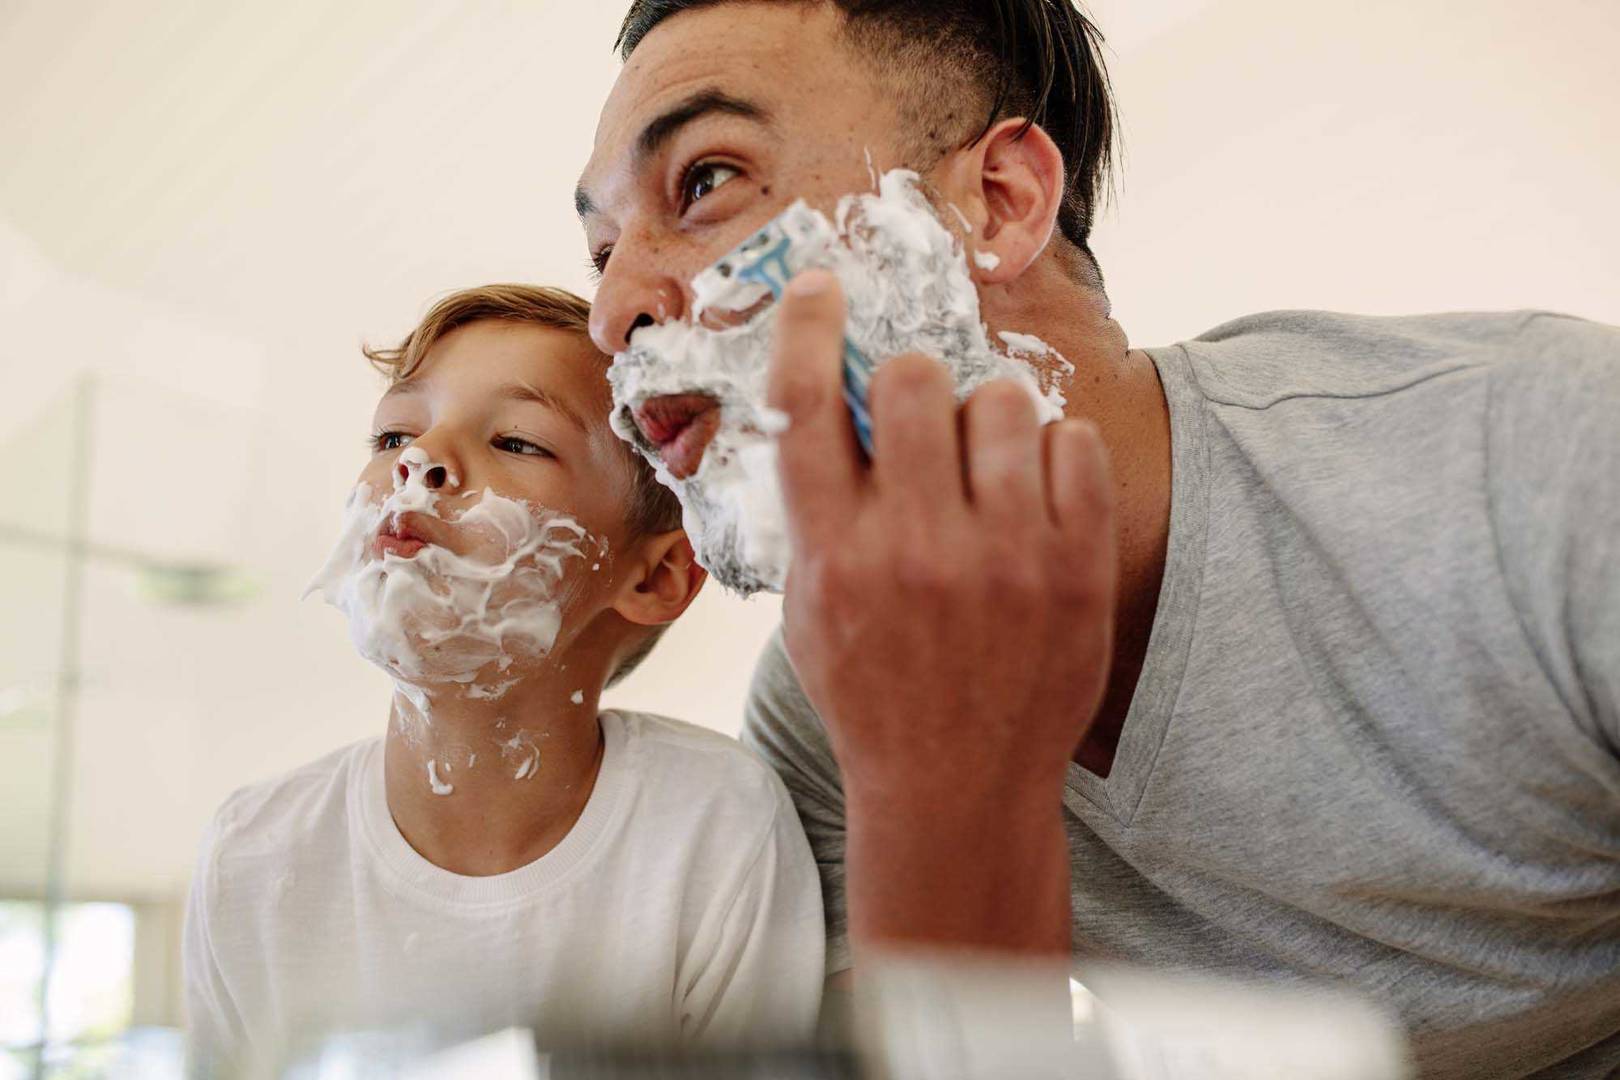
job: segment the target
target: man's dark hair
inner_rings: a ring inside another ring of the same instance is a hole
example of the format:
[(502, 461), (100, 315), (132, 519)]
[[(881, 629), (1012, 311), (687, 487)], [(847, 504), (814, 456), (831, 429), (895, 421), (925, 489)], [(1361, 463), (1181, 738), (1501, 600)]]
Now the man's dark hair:
[[(1083, 252), (1095, 272), (1088, 243), (1095, 210), (1110, 189), (1116, 119), (1109, 81), (1101, 54), (1102, 35), (1070, 0), (821, 0), (834, 4), (845, 17), (845, 31), (851, 42), (876, 62), (878, 71), (905, 73), (912, 85), (901, 97), (905, 125), (916, 132), (915, 154), (941, 156), (959, 146), (972, 145), (1004, 117), (1022, 117), (1046, 130), (1064, 155), (1066, 194), (1057, 220), (1061, 234)], [(626, 60), (646, 35), (667, 18), (683, 12), (733, 0), (633, 0), (614, 46)], [(960, 99), (941, 95), (938, 88), (953, 81), (976, 92), (975, 108), (963, 117)]]

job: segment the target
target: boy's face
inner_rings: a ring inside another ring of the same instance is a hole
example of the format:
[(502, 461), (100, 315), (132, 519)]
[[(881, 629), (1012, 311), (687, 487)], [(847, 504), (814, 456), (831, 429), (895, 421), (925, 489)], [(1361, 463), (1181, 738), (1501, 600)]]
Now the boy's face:
[(360, 653), (409, 685), (459, 684), (469, 698), (497, 699), (536, 663), (567, 647), (621, 600), (620, 565), (630, 569), (641, 552), (626, 520), (634, 488), (634, 463), (607, 423), (610, 401), (601, 358), (583, 335), (523, 323), (486, 319), (457, 328), (436, 341), (416, 371), (387, 390), (376, 409), (371, 437), (372, 456), (359, 478), (339, 545), (313, 586), (348, 615), (351, 637)]
[(372, 457), (359, 476), (380, 503), (412, 468), (400, 459), (408, 446), (416, 448), (413, 461), (427, 460), (423, 483), (438, 495), (438, 517), (408, 514), (403, 536), (384, 530), (375, 540), (370, 554), (410, 557), (425, 541), (478, 561), (498, 563), (506, 556), (501, 539), (487, 530), (457, 528), (455, 518), (478, 502), (486, 488), (501, 496), (569, 516), (615, 551), (625, 542), (633, 476), (624, 448), (605, 421), (612, 404), (603, 376), (603, 359), (581, 335), (527, 323), (486, 320), (456, 328), (436, 342), (413, 375), (390, 388), (377, 405), (372, 428)]

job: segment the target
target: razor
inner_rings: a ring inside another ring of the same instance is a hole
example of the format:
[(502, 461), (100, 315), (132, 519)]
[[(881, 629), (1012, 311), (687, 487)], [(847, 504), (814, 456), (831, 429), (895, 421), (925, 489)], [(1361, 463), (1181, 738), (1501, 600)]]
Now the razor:
[[(825, 217), (809, 208), (801, 199), (694, 278), (693, 287), (701, 308), (720, 302), (743, 309), (768, 295), (779, 301), (790, 280), (801, 271), (824, 264), (818, 257), (838, 240)], [(874, 364), (846, 335), (843, 340), (842, 391), (861, 447), (869, 458), (873, 452), (872, 428), (867, 394)]]

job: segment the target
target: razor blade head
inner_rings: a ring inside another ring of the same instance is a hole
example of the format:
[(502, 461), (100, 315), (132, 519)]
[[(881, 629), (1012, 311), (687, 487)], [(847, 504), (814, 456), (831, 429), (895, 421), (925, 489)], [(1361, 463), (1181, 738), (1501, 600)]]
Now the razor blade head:
[[(779, 299), (791, 279), (803, 270), (830, 264), (829, 252), (837, 237), (829, 220), (800, 199), (694, 278), (695, 314), (710, 309), (744, 311), (768, 297)], [(843, 392), (859, 442), (869, 456), (873, 450), (871, 420), (867, 404), (867, 388), (873, 369), (870, 359), (845, 336)]]
[(710, 308), (745, 310), (768, 295), (779, 298), (793, 276), (811, 267), (826, 264), (828, 251), (837, 238), (828, 219), (799, 200), (695, 277), (692, 284), (698, 312)]

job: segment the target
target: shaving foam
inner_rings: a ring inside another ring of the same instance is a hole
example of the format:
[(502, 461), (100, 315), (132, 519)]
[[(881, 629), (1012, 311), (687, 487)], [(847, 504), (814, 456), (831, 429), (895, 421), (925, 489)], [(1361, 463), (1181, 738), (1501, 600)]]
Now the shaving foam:
[[(652, 462), (660, 481), (677, 493), (683, 508), (683, 524), (702, 564), (723, 586), (743, 594), (781, 590), (790, 558), (785, 511), (777, 481), (775, 436), (785, 427), (785, 418), (765, 406), (765, 384), (777, 309), (764, 285), (710, 270), (693, 281), (693, 316), (639, 328), (608, 371), (614, 397), (613, 428)], [(1058, 385), (1074, 369), (1045, 346), (1039, 354), (990, 340), (961, 243), (941, 221), (910, 170), (894, 170), (874, 179), (875, 192), (845, 196), (831, 219), (798, 200), (778, 219), (794, 244), (794, 266), (827, 268), (839, 279), (848, 304), (847, 340), (876, 363), (910, 351), (935, 357), (951, 372), (959, 400), (994, 378), (1009, 378), (1027, 387), (1044, 421), (1061, 417), (1065, 403)], [(695, 475), (678, 480), (665, 468), (632, 421), (635, 408), (656, 396), (705, 393), (721, 404), (720, 426)], [(715, 329), (745, 312), (745, 320)]]
[[(440, 514), (441, 494), (427, 483), (436, 466), (414, 445), (401, 453), (392, 492), (380, 501), (370, 483), (360, 482), (349, 495), (343, 528), (334, 550), (304, 594), (317, 592), (346, 615), (351, 639), (359, 652), (394, 678), (396, 713), (407, 736), (431, 723), (431, 690), (457, 690), (470, 699), (498, 701), (519, 679), (499, 678), (516, 664), (546, 657), (555, 643), (567, 597), (565, 570), (571, 560), (606, 556), (606, 547), (571, 517), (484, 489), (475, 502), (449, 517)], [(431, 542), (407, 558), (390, 551), (377, 557), (372, 547), (385, 522), (396, 522), (407, 512), (446, 521), (476, 554), (461, 554)], [(448, 762), (428, 762), (429, 784), (436, 794), (450, 794)], [(442, 473), (444, 487), (459, 485), (453, 474)]]

